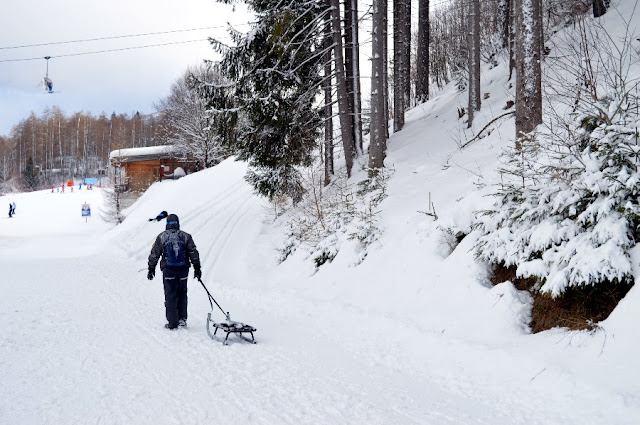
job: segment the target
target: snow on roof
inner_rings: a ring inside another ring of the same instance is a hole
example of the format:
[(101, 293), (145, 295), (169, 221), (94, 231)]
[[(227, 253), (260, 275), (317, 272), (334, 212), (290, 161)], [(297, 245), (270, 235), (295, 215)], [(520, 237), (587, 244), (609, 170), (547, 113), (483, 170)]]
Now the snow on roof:
[(167, 155), (172, 154), (176, 152), (175, 146), (171, 145), (165, 145), (163, 146), (159, 146), (136, 148), (120, 149), (112, 151), (109, 156), (110, 159), (119, 158), (139, 157), (150, 156)]

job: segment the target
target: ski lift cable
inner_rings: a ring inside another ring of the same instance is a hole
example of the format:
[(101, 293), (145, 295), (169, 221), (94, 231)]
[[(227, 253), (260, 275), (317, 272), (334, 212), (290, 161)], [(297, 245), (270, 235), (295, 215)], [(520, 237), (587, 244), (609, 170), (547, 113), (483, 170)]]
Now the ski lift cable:
[[(141, 49), (147, 48), (181, 44), (200, 42), (205, 41), (209, 41), (208, 37), (207, 39), (199, 39), (164, 43), (130, 47), (110, 49), (95, 51), (82, 52), (78, 53), (63, 54), (55, 56), (48, 56), (49, 59), (53, 59), (57, 58), (77, 56), (96, 54), (100, 54), (104, 53), (121, 51)], [(41, 60), (44, 58), (41, 56), (37, 57), (28, 58), (12, 59), (0, 59), (0, 63), (7, 62), (15, 62), (26, 61)]]
[(11, 46), (0, 47), (0, 50), (4, 50), (24, 48), (56, 45), (63, 44), (69, 44), (76, 43), (118, 39), (148, 36), (153, 35), (170, 34), (174, 33), (198, 31), (204, 30), (226, 28), (229, 26), (235, 27), (236, 26), (248, 25), (248, 23), (235, 24), (229, 24), (222, 26), (216, 26), (177, 30), (154, 32), (136, 34), (102, 37), (94, 38), (63, 41), (44, 43), (29, 44), (25, 45)]

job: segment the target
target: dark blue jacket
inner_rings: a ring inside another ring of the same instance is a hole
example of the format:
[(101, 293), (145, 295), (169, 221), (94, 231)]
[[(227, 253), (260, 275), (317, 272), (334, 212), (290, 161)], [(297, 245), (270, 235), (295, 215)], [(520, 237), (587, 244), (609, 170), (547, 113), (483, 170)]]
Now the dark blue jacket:
[(200, 261), (199, 254), (191, 235), (178, 229), (170, 228), (159, 234), (154, 243), (148, 259), (148, 265), (150, 269), (154, 269), (160, 259), (160, 269), (163, 270), (168, 267), (165, 260), (166, 256), (165, 245), (171, 234), (177, 232), (177, 236), (185, 243), (186, 254), (189, 261), (186, 266), (176, 268), (188, 270), (191, 263), (195, 268), (200, 268)]

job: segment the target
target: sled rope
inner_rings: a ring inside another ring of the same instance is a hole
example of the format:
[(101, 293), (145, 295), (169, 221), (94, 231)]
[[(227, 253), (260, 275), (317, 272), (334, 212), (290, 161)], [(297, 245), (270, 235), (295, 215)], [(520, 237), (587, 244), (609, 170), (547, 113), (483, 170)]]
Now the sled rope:
[[(256, 345), (256, 342), (254, 336), (255, 328), (249, 325), (243, 323), (231, 321), (229, 314), (225, 312), (213, 297), (201, 279), (202, 278), (197, 278), (205, 290), (208, 296), (212, 311), (207, 316), (207, 333), (211, 339), (216, 340), (215, 336), (218, 330), (227, 333), (222, 343), (226, 345), (230, 334), (236, 334), (239, 338)], [(213, 302), (217, 306), (224, 315), (227, 322), (217, 322), (210, 318), (213, 311)], [(247, 333), (251, 335), (250, 339), (243, 334)], [(216, 329), (211, 333), (210, 326)]]
[(209, 298), (210, 306), (211, 304), (211, 308), (213, 311), (213, 303), (217, 304), (216, 305), (224, 315), (228, 318), (228, 313), (225, 313), (225, 312), (213, 297), (201, 279), (202, 278), (198, 278), (198, 280), (201, 284), (205, 290)]

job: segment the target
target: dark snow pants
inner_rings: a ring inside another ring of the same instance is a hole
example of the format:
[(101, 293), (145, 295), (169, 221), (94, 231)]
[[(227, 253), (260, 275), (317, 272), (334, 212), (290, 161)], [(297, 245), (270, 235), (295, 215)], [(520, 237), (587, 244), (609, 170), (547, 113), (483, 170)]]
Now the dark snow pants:
[(187, 320), (187, 306), (188, 302), (187, 293), (187, 281), (189, 268), (180, 268), (178, 269), (167, 267), (163, 271), (163, 278), (165, 297), (165, 301), (166, 317), (168, 322), (169, 328), (176, 328), (180, 319)]

